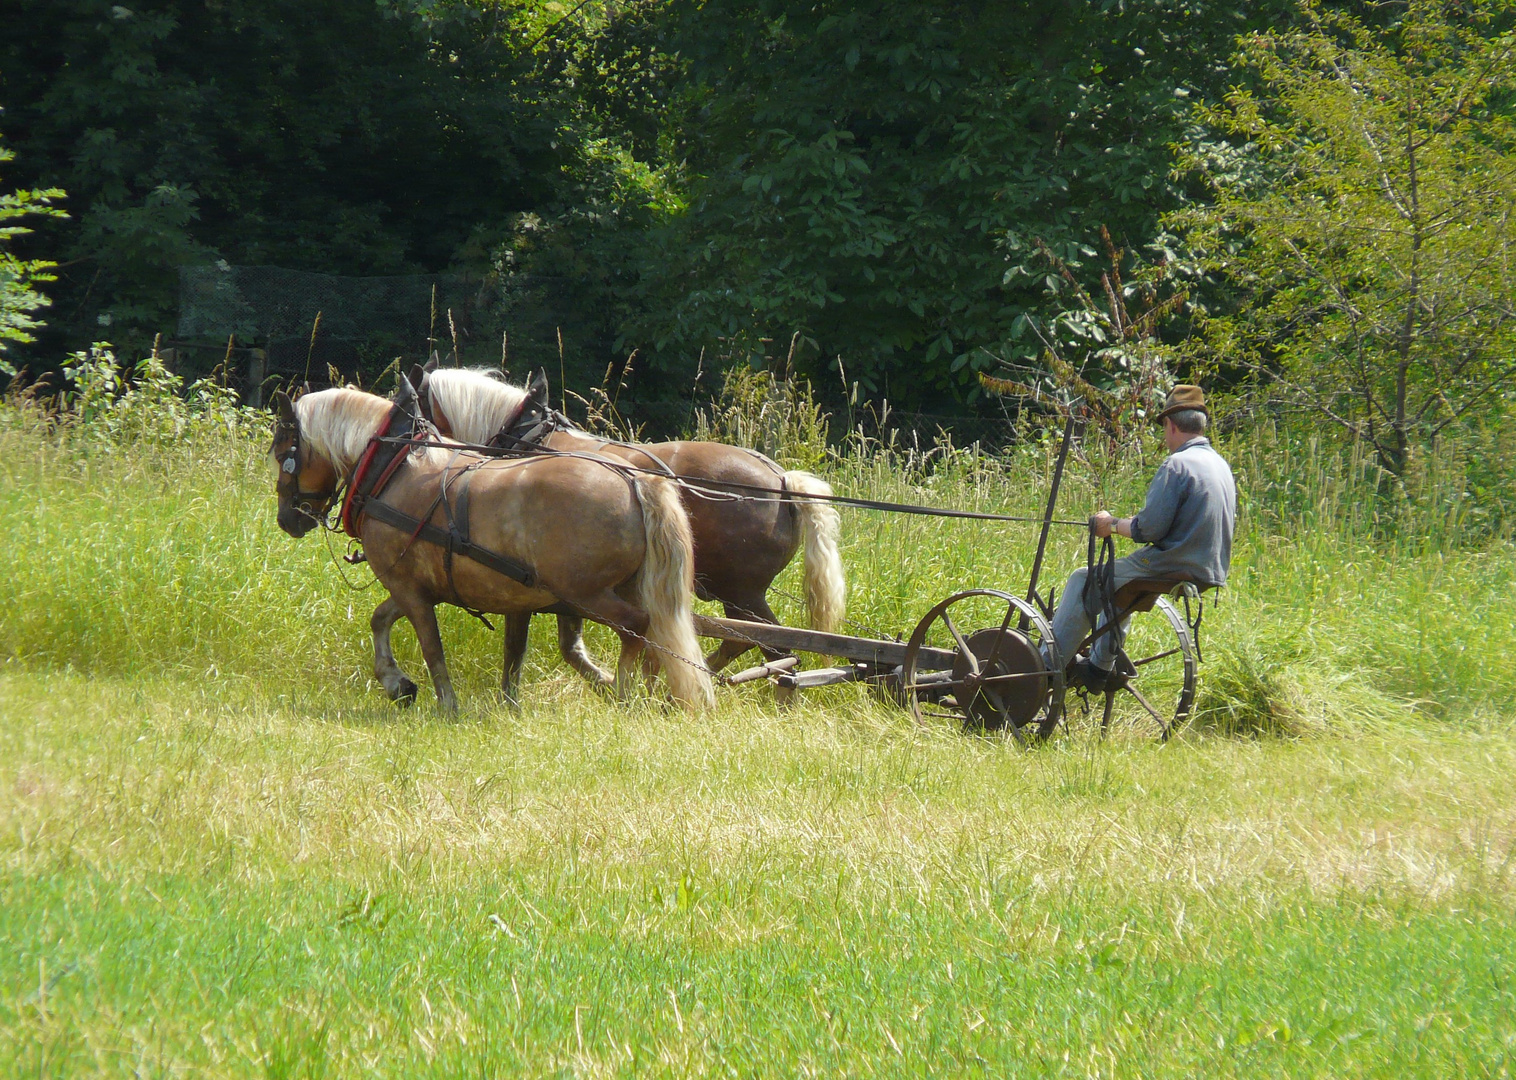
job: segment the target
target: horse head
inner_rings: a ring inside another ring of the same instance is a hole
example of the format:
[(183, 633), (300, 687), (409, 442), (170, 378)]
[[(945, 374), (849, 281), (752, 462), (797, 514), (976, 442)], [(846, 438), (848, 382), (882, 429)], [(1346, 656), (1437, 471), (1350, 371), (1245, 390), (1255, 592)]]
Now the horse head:
[(278, 507), (277, 521), (281, 529), (293, 537), (300, 538), (324, 520), (334, 500), (340, 478), (336, 469), (325, 457), (310, 450), (302, 436), (301, 425), (292, 400), (281, 390), (274, 394), (276, 414), (270, 453), (278, 468), (276, 483)]
[[(423, 412), (421, 400), (417, 388), (418, 384), (403, 374), (398, 377), (398, 385), (392, 400), (394, 405), (413, 420), (423, 418)], [(422, 382), (426, 381), (424, 373)]]
[(526, 390), (526, 394), (510, 423), (497, 434), (494, 441), (498, 444), (513, 445), (512, 440), (517, 437), (531, 437), (524, 434), (532, 431), (549, 419), (552, 413), (548, 383), (545, 370), (539, 369), (532, 377)]

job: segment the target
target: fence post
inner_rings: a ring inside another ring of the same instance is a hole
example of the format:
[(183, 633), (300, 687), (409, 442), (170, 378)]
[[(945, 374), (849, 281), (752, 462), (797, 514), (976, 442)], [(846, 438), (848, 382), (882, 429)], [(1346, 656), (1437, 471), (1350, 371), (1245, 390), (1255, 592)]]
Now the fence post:
[(267, 351), (257, 347), (248, 349), (247, 380), (246, 399), (255, 407), (263, 406), (263, 383), (267, 374)]

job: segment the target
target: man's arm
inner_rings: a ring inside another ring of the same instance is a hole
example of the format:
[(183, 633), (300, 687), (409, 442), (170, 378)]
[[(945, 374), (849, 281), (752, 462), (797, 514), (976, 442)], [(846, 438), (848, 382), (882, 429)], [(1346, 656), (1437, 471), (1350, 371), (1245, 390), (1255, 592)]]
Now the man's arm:
[(1094, 525), (1096, 535), (1103, 538), (1114, 533), (1141, 543), (1150, 543), (1160, 539), (1168, 533), (1184, 494), (1185, 482), (1179, 472), (1166, 463), (1159, 471), (1150, 485), (1144, 505), (1137, 515), (1119, 519), (1103, 509), (1095, 515)]
[(1144, 506), (1130, 521), (1127, 536), (1139, 543), (1152, 543), (1162, 540), (1169, 532), (1188, 489), (1188, 481), (1171, 456), (1160, 468), (1149, 487)]

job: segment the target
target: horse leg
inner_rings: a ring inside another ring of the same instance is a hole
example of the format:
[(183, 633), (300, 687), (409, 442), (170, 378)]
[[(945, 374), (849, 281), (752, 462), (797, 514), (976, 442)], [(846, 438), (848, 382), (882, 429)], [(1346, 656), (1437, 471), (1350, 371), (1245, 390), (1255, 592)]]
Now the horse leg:
[[(722, 599), (723, 610), (727, 618), (745, 621), (764, 621), (776, 624), (778, 620), (760, 595), (756, 605)], [(722, 642), (706, 659), (707, 667), (713, 672), (717, 672), (746, 652), (755, 647), (754, 643), (724, 638)], [(765, 654), (766, 659), (773, 659)]]
[(618, 699), (623, 701), (628, 698), (634, 685), (639, 663), (645, 653), (645, 643), (643, 638), (624, 633), (620, 634), (622, 645), (615, 678), (615, 692)]
[(584, 645), (583, 636), (583, 618), (575, 614), (558, 614), (558, 635), (560, 652), (566, 662), (588, 680), (599, 687), (612, 685), (612, 676), (596, 664)]
[(746, 642), (729, 639), (724, 639), (721, 643), (706, 659), (707, 666), (713, 673), (719, 671), (739, 656), (755, 647)]
[(396, 661), (391, 647), (391, 629), (403, 612), (399, 604), (391, 597), (382, 602), (375, 610), (371, 618), (374, 653), (374, 675), (392, 700), (406, 704), (414, 702), (418, 692), (417, 685), (407, 677)]
[(434, 604), (420, 599), (410, 599), (401, 602), (406, 616), (413, 626), (432, 680), (440, 707), (447, 712), (456, 714), (458, 705), (445, 659)]
[[(607, 590), (592, 598), (575, 601), (575, 606), (587, 615), (614, 628), (623, 643), (614, 684), (616, 698), (623, 700), (628, 696), (634, 681), (638, 662), (644, 650), (649, 618), (647, 612), (629, 603), (611, 591)], [(576, 618), (576, 629), (582, 629), (582, 620)], [(564, 625), (560, 620), (560, 635)]]
[(502, 681), (501, 686), (504, 697), (510, 706), (519, 707), (519, 683), (528, 642), (531, 613), (519, 613), (505, 616)]
[[(760, 596), (755, 599), (750, 598), (742, 602), (723, 601), (723, 609), (728, 619), (763, 622), (777, 625), (779, 621), (764, 597)], [(737, 640), (726, 639), (707, 659), (707, 665), (714, 673), (744, 653), (755, 647), (754, 643)], [(762, 651), (765, 661), (771, 661), (786, 655), (783, 651), (757, 646)]]

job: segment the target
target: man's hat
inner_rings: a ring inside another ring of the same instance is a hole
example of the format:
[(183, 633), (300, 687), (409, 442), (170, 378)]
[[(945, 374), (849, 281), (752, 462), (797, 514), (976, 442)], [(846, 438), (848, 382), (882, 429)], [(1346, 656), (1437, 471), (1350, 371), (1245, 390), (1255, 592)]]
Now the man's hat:
[(1187, 410), (1197, 410), (1209, 417), (1209, 412), (1205, 402), (1204, 393), (1200, 387), (1188, 384), (1180, 384), (1173, 387), (1166, 397), (1163, 410), (1154, 418), (1159, 422), (1176, 412)]

